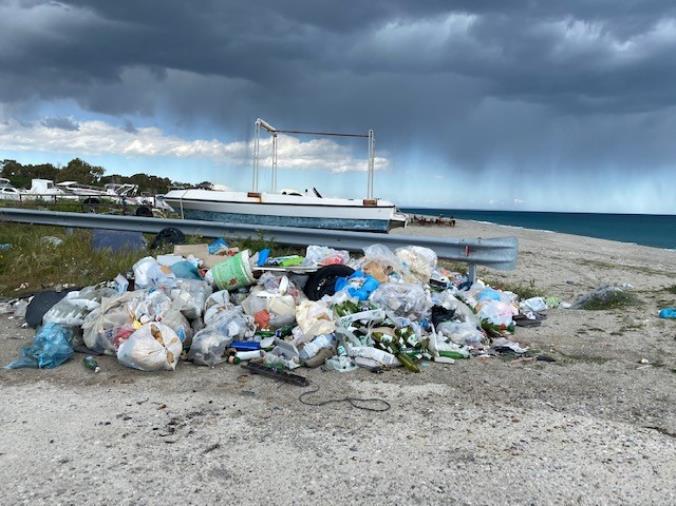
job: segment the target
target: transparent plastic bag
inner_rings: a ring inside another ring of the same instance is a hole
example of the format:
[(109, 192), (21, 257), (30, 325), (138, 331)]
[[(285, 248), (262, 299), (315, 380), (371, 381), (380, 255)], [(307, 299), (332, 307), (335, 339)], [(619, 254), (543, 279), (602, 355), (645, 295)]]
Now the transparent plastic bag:
[(46, 312), (43, 318), (43, 323), (55, 323), (63, 326), (72, 327), (80, 327), (83, 323), (86, 316), (100, 305), (100, 302), (103, 297), (109, 297), (115, 295), (116, 291), (110, 288), (101, 288), (87, 287), (82, 290), (69, 293)]
[(254, 331), (253, 320), (250, 316), (243, 314), (240, 308), (236, 308), (222, 312), (205, 328), (210, 329), (214, 329), (223, 334), (233, 339), (247, 339), (254, 335)]
[(206, 302), (212, 292), (212, 288), (209, 284), (202, 280), (184, 279), (178, 279), (176, 283), (176, 288), (171, 290), (170, 294), (174, 307), (183, 313), (186, 318), (193, 319), (200, 317)]
[(419, 284), (397, 283), (387, 283), (382, 285), (371, 295), (370, 300), (372, 303), (384, 309), (392, 311), (395, 315), (416, 320), (423, 318), (428, 314), (432, 304), (429, 293)]
[(131, 309), (141, 302), (145, 295), (145, 291), (133, 291), (102, 299), (100, 307), (89, 313), (82, 324), (84, 345), (98, 353), (115, 354), (120, 344), (134, 332), (134, 315)]
[(400, 277), (404, 270), (400, 260), (388, 247), (381, 244), (374, 244), (364, 249), (364, 257), (361, 261), (361, 267), (364, 272), (372, 276), (381, 283), (389, 282), (392, 275)]
[(117, 352), (118, 361), (128, 367), (146, 371), (175, 370), (182, 348), (180, 339), (172, 329), (160, 323), (150, 323), (143, 326), (136, 331), (125, 341), (121, 344)]
[(227, 348), (233, 340), (232, 336), (223, 333), (217, 329), (208, 327), (197, 332), (193, 338), (191, 347), (188, 353), (188, 360), (191, 360), (195, 364), (213, 367), (225, 360), (224, 353)]
[(431, 249), (418, 246), (408, 246), (396, 249), (395, 254), (409, 272), (421, 282), (428, 283), (437, 265), (437, 254)]
[(302, 265), (312, 267), (320, 267), (328, 265), (341, 264), (347, 264), (350, 259), (349, 253), (344, 250), (337, 250), (328, 247), (316, 245), (311, 245), (307, 247), (305, 259)]

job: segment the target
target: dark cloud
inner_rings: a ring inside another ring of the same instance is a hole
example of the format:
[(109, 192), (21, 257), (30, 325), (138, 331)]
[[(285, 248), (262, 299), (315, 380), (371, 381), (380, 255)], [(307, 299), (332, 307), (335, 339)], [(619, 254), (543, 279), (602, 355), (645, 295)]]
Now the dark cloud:
[(71, 118), (63, 117), (49, 117), (51, 118), (46, 118), (41, 121), (42, 125), (49, 128), (56, 128), (69, 131), (75, 131), (79, 130), (79, 124)]
[(484, 170), (489, 167), (510, 166), (515, 174), (530, 174), (538, 170), (586, 170), (600, 166), (630, 171), (650, 163), (662, 166), (675, 158), (672, 105), (676, 103), (676, 4), (667, 0), (573, 0), (563, 3), (543, 0), (458, 0), (339, 2), (324, 0), (264, 0), (241, 2), (217, 0), (144, 2), (103, 0), (58, 2), (0, 1), (0, 102), (15, 104), (35, 100), (71, 99), (87, 110), (120, 116), (161, 114), (183, 125), (207, 123), (241, 139), (258, 114), (282, 126), (347, 129), (374, 127), (386, 148), (393, 152), (417, 149), (449, 161), (449, 165)]

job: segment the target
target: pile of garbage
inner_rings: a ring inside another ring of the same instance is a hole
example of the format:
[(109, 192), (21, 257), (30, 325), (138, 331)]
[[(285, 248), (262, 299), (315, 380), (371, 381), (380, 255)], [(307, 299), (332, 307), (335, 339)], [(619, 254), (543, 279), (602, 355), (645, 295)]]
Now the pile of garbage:
[(229, 247), (222, 238), (209, 245), (176, 246), (173, 254), (141, 258), (126, 275), (121, 273), (112, 281), (68, 293), (45, 312), (32, 346), (23, 349), (21, 358), (6, 367), (56, 367), (70, 358), (75, 349), (116, 356), (121, 365), (145, 371), (174, 370), (182, 359), (210, 368), (220, 364), (258, 363), (262, 367), (280, 370), (322, 366), (327, 370), (346, 372), (362, 367), (377, 371), (399, 367), (418, 373), (427, 360), (447, 364), (474, 356), (492, 356), (505, 353), (520, 355), (528, 351), (512, 339), (516, 324), (538, 323), (548, 303), (540, 296), (520, 302), (514, 293), (494, 289), (479, 281), (471, 283), (466, 275), (441, 268), (432, 250), (414, 245), (393, 250), (377, 243), (365, 249), (363, 256), (355, 257), (346, 252), (312, 244), (303, 255), (276, 257), (267, 249), (256, 252)]

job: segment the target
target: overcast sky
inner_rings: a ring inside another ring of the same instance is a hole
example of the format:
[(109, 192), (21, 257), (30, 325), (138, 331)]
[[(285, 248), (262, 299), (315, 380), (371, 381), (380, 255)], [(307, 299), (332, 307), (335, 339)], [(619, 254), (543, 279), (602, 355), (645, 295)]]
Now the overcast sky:
[[(64, 163), (75, 155), (119, 173), (147, 172), (187, 181), (211, 180), (242, 191), (251, 188), (251, 143), (254, 119), (260, 116), (278, 127), (376, 133), (378, 157), (375, 193), (404, 206), (504, 209), (676, 213), (676, 3), (668, 0), (570, 0), (563, 2), (529, 0), (348, 1), (308, 0), (76, 1), (0, 0), (0, 158)], [(335, 196), (363, 196), (366, 190), (366, 142), (286, 136), (280, 146), (279, 186), (313, 187)]]

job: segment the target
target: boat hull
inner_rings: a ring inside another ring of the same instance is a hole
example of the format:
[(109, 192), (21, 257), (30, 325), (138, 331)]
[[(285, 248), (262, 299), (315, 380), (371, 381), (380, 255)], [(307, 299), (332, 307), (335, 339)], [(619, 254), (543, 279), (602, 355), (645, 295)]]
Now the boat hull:
[(324, 229), (374, 231), (383, 232), (388, 231), (395, 208), (393, 204), (366, 206), (360, 201), (345, 199), (321, 199), (310, 197), (297, 197), (273, 194), (264, 194), (259, 197), (251, 197), (246, 194), (189, 190), (185, 192), (170, 192), (165, 195), (165, 201), (185, 218), (221, 222)]

